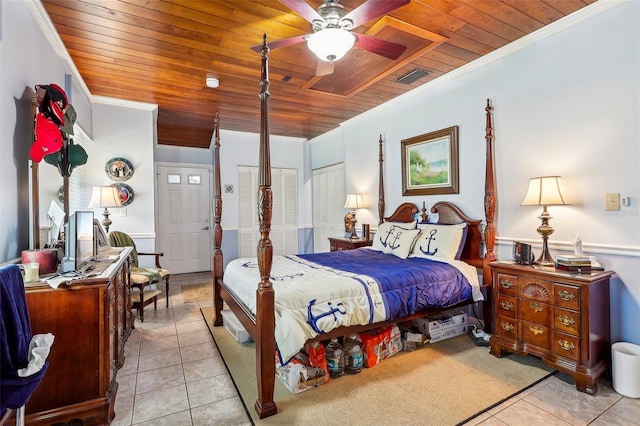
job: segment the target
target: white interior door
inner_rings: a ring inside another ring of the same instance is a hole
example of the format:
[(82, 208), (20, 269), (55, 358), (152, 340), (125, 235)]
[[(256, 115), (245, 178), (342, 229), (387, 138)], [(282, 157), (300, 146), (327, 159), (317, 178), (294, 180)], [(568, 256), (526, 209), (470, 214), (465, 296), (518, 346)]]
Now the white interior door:
[(172, 274), (205, 271), (210, 271), (212, 259), (211, 240), (212, 198), (210, 191), (211, 169), (204, 167), (188, 167), (158, 166), (158, 248), (164, 255), (161, 259), (161, 263), (164, 268), (170, 270)]

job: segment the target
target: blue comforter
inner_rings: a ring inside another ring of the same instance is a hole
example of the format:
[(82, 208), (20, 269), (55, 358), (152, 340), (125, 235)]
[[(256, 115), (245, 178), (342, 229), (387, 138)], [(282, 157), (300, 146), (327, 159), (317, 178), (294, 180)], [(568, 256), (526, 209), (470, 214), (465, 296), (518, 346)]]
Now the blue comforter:
[(368, 249), (357, 249), (353, 250), (299, 255), (296, 257), (324, 266), (348, 272), (367, 275), (373, 278), (378, 282), (380, 294), (383, 298), (388, 319), (404, 317), (428, 308), (439, 307), (447, 307), (472, 298), (472, 288), (466, 277), (455, 267), (445, 263), (423, 258), (401, 259), (395, 256)]

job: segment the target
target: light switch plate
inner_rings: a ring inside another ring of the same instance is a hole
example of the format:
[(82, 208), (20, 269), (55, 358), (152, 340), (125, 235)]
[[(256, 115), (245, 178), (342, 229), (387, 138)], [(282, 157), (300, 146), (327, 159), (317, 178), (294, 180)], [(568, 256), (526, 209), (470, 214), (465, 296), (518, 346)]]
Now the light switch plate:
[(606, 210), (609, 211), (615, 211), (620, 210), (620, 197), (619, 193), (610, 193), (606, 194)]

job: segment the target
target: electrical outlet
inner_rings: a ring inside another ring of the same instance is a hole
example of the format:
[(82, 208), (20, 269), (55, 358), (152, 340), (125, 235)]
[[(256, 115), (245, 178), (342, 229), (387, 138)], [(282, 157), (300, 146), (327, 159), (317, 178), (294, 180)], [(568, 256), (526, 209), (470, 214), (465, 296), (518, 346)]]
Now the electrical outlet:
[(120, 217), (126, 217), (127, 215), (127, 209), (124, 207), (123, 207), (119, 209), (120, 211)]
[(606, 196), (606, 210), (609, 211), (615, 211), (620, 210), (620, 197), (619, 193), (607, 193)]
[(622, 206), (628, 207), (630, 204), (630, 198), (627, 196), (621, 196), (620, 198), (620, 202)]

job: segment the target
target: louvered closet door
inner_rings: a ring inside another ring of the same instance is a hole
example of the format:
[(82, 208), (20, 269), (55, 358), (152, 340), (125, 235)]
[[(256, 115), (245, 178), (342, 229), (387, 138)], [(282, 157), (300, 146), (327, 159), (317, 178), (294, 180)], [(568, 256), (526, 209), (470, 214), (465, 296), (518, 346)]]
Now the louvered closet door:
[[(272, 168), (272, 184), (273, 202), (270, 238), (272, 242), (274, 255), (287, 254), (296, 254), (298, 250), (297, 195), (297, 169), (280, 169)], [(258, 171), (257, 167), (238, 166), (239, 184), (239, 257), (255, 257), (257, 253), (257, 247), (260, 236), (257, 211)]]
[(344, 216), (346, 212), (343, 206), (346, 198), (344, 172), (344, 163), (339, 164), (317, 169), (313, 171), (313, 208), (314, 252), (324, 252), (329, 251), (328, 237), (344, 237)]

